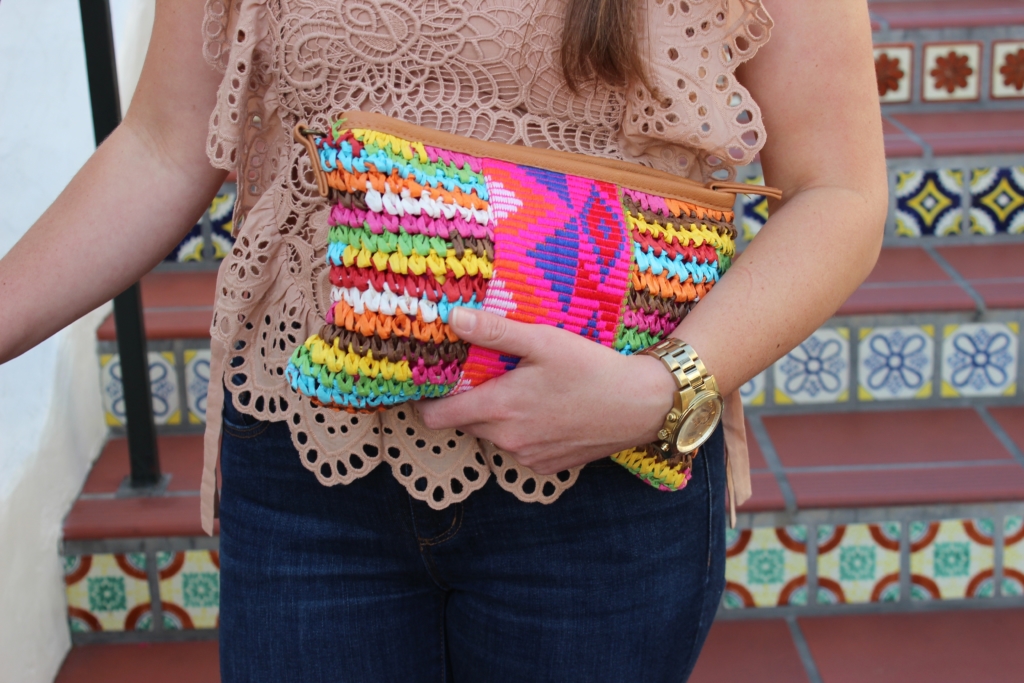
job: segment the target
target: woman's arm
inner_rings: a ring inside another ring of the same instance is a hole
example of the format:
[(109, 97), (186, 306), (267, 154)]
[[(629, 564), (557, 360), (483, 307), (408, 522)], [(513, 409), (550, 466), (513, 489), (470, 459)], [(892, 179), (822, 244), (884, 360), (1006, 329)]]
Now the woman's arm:
[[(880, 248), (887, 205), (887, 182), (866, 0), (812, 0), (801, 3), (764, 0), (776, 23), (772, 38), (739, 74), (762, 109), (769, 137), (761, 155), (767, 183), (783, 189), (783, 201), (773, 204), (770, 220), (729, 271), (673, 333), (693, 345), (724, 393), (730, 393), (801, 342), (834, 312), (870, 272)], [(646, 356), (622, 357), (615, 352), (561, 330), (532, 326), (461, 308), (454, 314), (453, 329), (468, 341), (523, 356), (518, 368), (465, 394), (422, 404), (423, 421), (431, 428), (457, 427), (496, 444), (542, 474), (593, 460), (629, 446), (652, 441), (670, 406), (675, 383), (659, 361)]]
[(764, 0), (775, 22), (772, 39), (737, 73), (760, 106), (769, 136), (760, 156), (767, 184), (783, 189), (783, 201), (772, 204), (770, 220), (721, 281), (673, 334), (688, 341), (698, 352), (725, 392), (730, 392), (796, 346), (827, 320), (869, 274), (881, 248), (887, 205), (887, 178), (868, 12), (865, 0), (818, 0), (796, 3), (783, 0)]
[(210, 166), (205, 150), (207, 128), (221, 76), (205, 62), (202, 53), (203, 0), (160, 0), (157, 4), (153, 34), (141, 77), (125, 120), (86, 163), (62, 194), (0, 262), (0, 363), (15, 357), (127, 288), (157, 264), (195, 223), (224, 179), (225, 173)]

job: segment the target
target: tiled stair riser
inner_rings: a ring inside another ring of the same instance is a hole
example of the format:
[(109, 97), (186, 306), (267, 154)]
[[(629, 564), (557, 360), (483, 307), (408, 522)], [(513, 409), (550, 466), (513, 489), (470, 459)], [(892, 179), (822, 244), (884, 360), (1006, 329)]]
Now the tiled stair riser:
[(886, 112), (961, 110), (968, 109), (987, 110), (1019, 107), (1024, 96), (1024, 25), (966, 28), (885, 30), (873, 34), (876, 75), (880, 100)]
[[(792, 514), (740, 515), (738, 529), (727, 531), (726, 589), (719, 615), (728, 618), (779, 611), (816, 614), (854, 610), (908, 610), (951, 601), (993, 600), (1016, 604), (1024, 597), (1024, 506), (1020, 504), (962, 506), (959, 510), (973, 516), (949, 516), (956, 508), (944, 511), (922, 508), (811, 511)], [(752, 521), (773, 517), (791, 522), (781, 526), (748, 526)], [(817, 537), (817, 545), (808, 549), (807, 536)]]
[(232, 232), (233, 226), (233, 214), (237, 191), (235, 183), (226, 183), (217, 194), (210, 207), (200, 220), (165, 259), (159, 268), (167, 269), (182, 266), (193, 266), (218, 262), (227, 254), (233, 244)]
[(741, 389), (744, 404), (754, 412), (914, 408), (984, 404), (1019, 403), (1023, 367), (1019, 360), (1021, 327), (1024, 322), (1023, 311), (990, 311), (980, 320), (973, 314), (927, 314), (841, 317), (834, 319)]
[[(154, 416), (162, 434), (195, 431), (205, 425), (205, 410), (209, 371), (210, 352), (208, 339), (183, 339), (179, 340), (150, 340), (147, 345), (150, 362), (150, 380)], [(99, 342), (101, 385), (106, 421), (116, 435), (124, 432), (124, 409), (119, 360), (116, 342)]]
[[(730, 618), (783, 611), (816, 614), (863, 609), (911, 610), (939, 602), (985, 600), (1019, 603), (1024, 599), (1024, 504), (961, 506), (971, 516), (951, 517), (926, 508), (813, 511), (797, 513), (790, 523), (777, 526), (748, 526), (758, 515), (740, 515), (739, 528), (727, 531), (726, 587), (719, 616)], [(65, 548), (69, 627), (76, 643), (127, 640), (160, 640), (215, 637), (219, 616), (219, 559), (216, 538), (76, 543)], [(786, 513), (759, 516), (782, 518)], [(818, 540), (808, 548), (808, 537)]]
[[(987, 404), (1019, 403), (1024, 367), (1019, 361), (1024, 311), (993, 311), (978, 322), (973, 314), (925, 314), (851, 317), (834, 319), (773, 365), (741, 388), (744, 404), (752, 411), (866, 409), (965, 405), (981, 400)], [(205, 340), (150, 341), (151, 383), (155, 415), (163, 433), (195, 431), (205, 425), (205, 406), (209, 374), (209, 342)], [(116, 434), (123, 430), (123, 409), (114, 343), (100, 343), (102, 388), (107, 421)]]
[[(999, 238), (1019, 241), (1024, 234), (1024, 157), (1017, 155), (897, 159), (888, 160), (890, 204), (886, 226), (885, 243), (890, 246), (930, 243), (916, 238), (936, 238), (934, 244), (987, 243)], [(768, 202), (763, 196), (739, 195), (736, 205), (737, 225), (744, 243), (754, 238), (768, 219)], [(750, 184), (762, 185), (764, 181), (757, 164), (739, 170), (739, 177)]]
[(214, 637), (219, 623), (219, 539), (195, 538), (70, 542), (63, 548), (69, 625), (75, 643), (130, 641), (178, 640)]

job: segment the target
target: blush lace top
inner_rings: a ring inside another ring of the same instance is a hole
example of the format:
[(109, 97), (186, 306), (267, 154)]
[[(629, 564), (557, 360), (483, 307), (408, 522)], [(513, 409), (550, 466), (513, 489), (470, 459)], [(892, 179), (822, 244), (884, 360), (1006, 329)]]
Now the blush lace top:
[[(579, 468), (548, 476), (537, 475), (487, 443), (455, 430), (430, 431), (421, 424), (411, 403), (376, 414), (349, 414), (318, 407), (294, 394), (284, 376), (291, 350), (322, 323), (331, 295), (324, 251), (328, 204), (319, 195), (303, 148), (292, 140), (290, 130), (300, 119), (322, 129), (341, 112), (353, 109), (377, 112), (447, 132), (498, 142), (549, 148), (635, 162), (697, 180), (733, 179), (735, 166), (749, 163), (763, 144), (764, 130), (758, 107), (733, 74), (768, 39), (772, 23), (759, 0), (645, 0), (646, 45), (652, 78), (661, 100), (642, 90), (593, 86), (576, 96), (565, 87), (557, 60), (566, 0), (208, 0), (203, 28), (205, 57), (224, 74), (210, 124), (207, 153), (215, 167), (237, 171), (236, 243), (219, 270), (212, 334), (203, 499), (203, 527), (212, 532), (224, 385), (230, 388), (240, 411), (262, 420), (287, 421), (302, 463), (325, 485), (346, 484), (386, 462), (411, 495), (439, 509), (465, 498), (494, 475), (498, 484), (523, 501), (551, 502), (575, 481)], [(747, 478), (745, 462), (733, 475)]]

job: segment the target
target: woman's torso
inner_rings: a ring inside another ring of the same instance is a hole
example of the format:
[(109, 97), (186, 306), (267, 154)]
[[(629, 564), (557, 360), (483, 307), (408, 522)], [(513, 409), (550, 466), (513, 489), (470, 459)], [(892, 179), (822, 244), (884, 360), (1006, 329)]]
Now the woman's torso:
[[(634, 161), (701, 181), (733, 174), (733, 167), (750, 161), (764, 141), (760, 112), (732, 73), (768, 38), (771, 22), (758, 0), (689, 1), (650, 0), (646, 13), (651, 74), (660, 96), (597, 85), (573, 95), (562, 81), (558, 58), (564, 0), (280, 0), (276, 2), (209, 0), (204, 27), (206, 58), (226, 72), (211, 121), (208, 151), (215, 166), (237, 171), (239, 195), (235, 226), (236, 244), (220, 269), (213, 334), (211, 383), (226, 383), (244, 412), (261, 419), (287, 421), (304, 463), (325, 484), (348, 483), (385, 460), (413, 496), (439, 508), (465, 498), (493, 473), (501, 485), (522, 500), (550, 502), (575, 481), (576, 470), (540, 477), (485, 443), (453, 430), (430, 432), (419, 422), (414, 408), (406, 406), (371, 415), (351, 415), (322, 408), (294, 394), (283, 376), (290, 352), (321, 324), (331, 295), (325, 262), (327, 207), (289, 130), (301, 119), (322, 127), (344, 110), (363, 109), (469, 137)], [(208, 405), (209, 429), (219, 430), (218, 405)]]

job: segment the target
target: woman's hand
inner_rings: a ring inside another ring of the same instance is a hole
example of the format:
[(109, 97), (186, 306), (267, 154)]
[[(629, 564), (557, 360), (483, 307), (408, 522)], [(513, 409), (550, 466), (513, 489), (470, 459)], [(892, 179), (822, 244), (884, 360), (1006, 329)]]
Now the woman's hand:
[(625, 356), (566, 330), (512, 321), (486, 312), (457, 307), (449, 320), (454, 332), (467, 342), (522, 358), (516, 369), (459, 395), (418, 403), (424, 424), (431, 429), (455, 428), (491, 442), (539, 474), (551, 474), (653, 440), (671, 406), (675, 386), (671, 376), (657, 359), (646, 356)]

